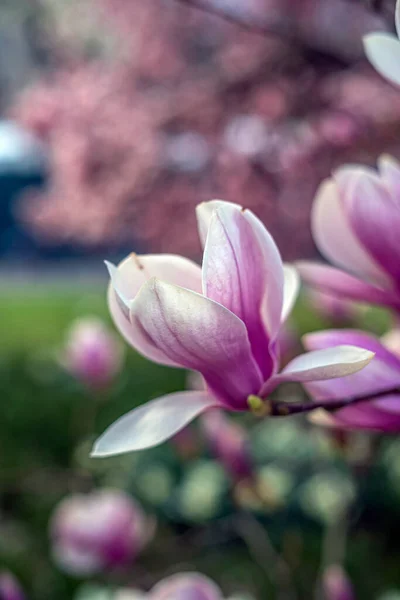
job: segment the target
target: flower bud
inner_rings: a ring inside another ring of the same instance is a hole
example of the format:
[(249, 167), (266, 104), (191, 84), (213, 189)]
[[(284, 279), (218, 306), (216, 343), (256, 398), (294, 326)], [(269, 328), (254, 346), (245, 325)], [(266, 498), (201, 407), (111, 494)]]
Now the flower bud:
[(153, 533), (153, 523), (145, 516), (140, 507), (131, 497), (117, 490), (99, 490), (86, 495), (82, 494), (71, 495), (62, 501), (56, 509), (50, 524), (50, 534), (52, 541), (54, 559), (64, 571), (79, 576), (88, 575), (115, 567), (127, 565), (132, 562)]
[(71, 374), (90, 388), (99, 389), (107, 386), (120, 370), (122, 363), (122, 347), (118, 339), (98, 318), (83, 318), (74, 322), (70, 329), (62, 356), (62, 364)]

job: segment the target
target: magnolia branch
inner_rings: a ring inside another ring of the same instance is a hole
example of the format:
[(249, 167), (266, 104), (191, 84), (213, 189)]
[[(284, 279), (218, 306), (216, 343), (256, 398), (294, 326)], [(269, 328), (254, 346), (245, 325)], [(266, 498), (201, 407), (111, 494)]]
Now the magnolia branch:
[(251, 411), (258, 416), (287, 416), (296, 414), (307, 413), (317, 409), (324, 409), (330, 412), (338, 410), (359, 403), (372, 401), (377, 399), (381, 399), (394, 394), (400, 394), (400, 387), (395, 387), (390, 389), (381, 391), (371, 394), (371, 393), (344, 399), (327, 399), (319, 401), (315, 401), (298, 403), (288, 403), (271, 399), (264, 400), (256, 396), (249, 396), (248, 403)]

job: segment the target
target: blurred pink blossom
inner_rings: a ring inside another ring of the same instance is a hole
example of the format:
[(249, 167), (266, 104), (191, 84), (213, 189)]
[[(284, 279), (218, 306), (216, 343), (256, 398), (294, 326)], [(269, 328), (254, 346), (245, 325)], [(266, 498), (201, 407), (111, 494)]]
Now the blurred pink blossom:
[(305, 282), (323, 292), (338, 295), (342, 299), (378, 304), (400, 311), (400, 246), (398, 233), (400, 226), (400, 209), (398, 203), (398, 196), (400, 188), (400, 164), (389, 156), (381, 156), (378, 165), (378, 172), (363, 166), (343, 166), (329, 179), (322, 183), (315, 199), (312, 212), (312, 228), (315, 241), (321, 251), (336, 267), (302, 261), (297, 266)]
[(105, 0), (91, 4), (88, 0), (85, 15), (91, 6), (98, 29), (98, 46), (106, 45), (108, 50), (89, 60), (83, 49), (79, 55), (79, 34), (72, 48), (66, 48), (62, 33), (56, 68), (24, 92), (12, 114), (47, 143), (50, 158), (49, 181), (44, 192), (25, 195), (18, 207), (18, 215), (41, 240), (52, 244), (67, 243), (87, 247), (128, 245), (155, 251), (173, 251), (197, 257), (201, 251), (195, 236), (194, 205), (211, 197), (223, 197), (239, 204), (243, 198), (262, 219), (279, 242), (285, 260), (315, 253), (307, 221), (311, 201), (319, 182), (343, 161), (372, 160), (388, 143), (393, 144), (400, 127), (400, 95), (362, 63), (362, 34), (384, 28), (383, 20), (359, 2), (321, 0), (254, 0), (247, 2), (216, 0), (204, 4), (233, 18), (273, 30), (271, 35), (258, 33), (179, 1)]
[(154, 528), (153, 522), (145, 516), (141, 508), (131, 497), (120, 491), (103, 489), (86, 494), (77, 494), (67, 497), (57, 507), (50, 522), (50, 535), (54, 560), (63, 570), (77, 576), (86, 576), (106, 570), (131, 564), (152, 535)]
[(93, 317), (85, 317), (79, 319), (72, 324), (68, 332), (67, 338), (62, 352), (61, 361), (63, 365), (71, 374), (91, 389), (100, 389), (108, 386), (121, 369), (124, 349), (118, 338), (106, 326), (101, 320)]
[[(339, 344), (356, 344), (375, 353), (374, 359), (362, 371), (337, 380), (310, 382), (305, 384), (307, 391), (313, 399), (319, 402), (324, 401), (326, 410), (319, 410), (311, 414), (311, 419), (318, 424), (344, 429), (357, 429), (374, 430), (389, 433), (400, 432), (400, 361), (400, 357), (383, 344), (380, 340), (372, 335), (357, 330), (341, 329), (322, 331), (306, 335), (303, 339), (305, 346), (308, 350), (319, 350), (331, 348)], [(362, 396), (362, 401), (354, 402), (349, 405), (334, 411), (329, 411), (329, 403), (339, 399), (348, 399)], [(374, 397), (369, 400), (368, 394)]]
[(322, 578), (322, 585), (324, 597), (325, 600), (355, 600), (355, 596), (353, 588), (349, 578), (342, 567), (338, 565), (332, 565), (325, 569)]
[(150, 600), (223, 600), (223, 596), (221, 591), (213, 581), (203, 575), (196, 573), (180, 573), (166, 578), (158, 583), (150, 592), (148, 596)]
[(1, 600), (25, 600), (25, 596), (20, 585), (15, 577), (9, 572), (4, 571), (0, 573), (0, 596)]

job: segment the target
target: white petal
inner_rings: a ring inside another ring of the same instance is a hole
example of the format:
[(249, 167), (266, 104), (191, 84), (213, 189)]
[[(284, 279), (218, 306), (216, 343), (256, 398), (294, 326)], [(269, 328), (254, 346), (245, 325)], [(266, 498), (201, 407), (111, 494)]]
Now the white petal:
[(299, 356), (292, 360), (277, 377), (282, 381), (309, 381), (324, 380), (346, 376), (355, 373), (365, 367), (371, 360), (374, 356), (374, 353), (359, 347), (347, 345), (343, 345), (321, 350), (312, 351)]
[(211, 218), (215, 210), (220, 207), (227, 206), (235, 207), (239, 210), (243, 209), (241, 206), (233, 203), (220, 200), (216, 199), (207, 202), (203, 202), (196, 206), (196, 211), (197, 223), (198, 227), (199, 235), (201, 242), (203, 248), (205, 245), (207, 236)]
[(363, 37), (364, 46), (364, 50), (368, 59), (373, 66), (383, 77), (396, 85), (400, 85), (400, 43), (398, 39), (392, 35), (387, 33), (371, 33)]
[(132, 300), (136, 297), (142, 286), (153, 277), (157, 277), (162, 280), (201, 293), (202, 284), (201, 277), (201, 269), (196, 263), (177, 255), (147, 255), (139, 256), (131, 254), (117, 266), (106, 261), (111, 280), (108, 292), (108, 302), (111, 315), (116, 326), (128, 343), (151, 360), (172, 366), (177, 366), (177, 364), (155, 348), (135, 325), (130, 322), (129, 313)]
[[(388, 286), (388, 278), (362, 246), (351, 227), (340, 201), (337, 185), (334, 180), (326, 180), (321, 185), (317, 193), (312, 210), (312, 229), (314, 240), (322, 254), (330, 261), (342, 268), (372, 283), (376, 283)], [(343, 170), (338, 170), (338, 176)]]
[(282, 324), (287, 318), (290, 314), (292, 310), (297, 299), (300, 287), (300, 277), (298, 272), (296, 268), (292, 265), (288, 264), (283, 264), (284, 278), (283, 303), (281, 320)]
[(397, 0), (395, 10), (395, 22), (397, 35), (400, 39), (400, 0)]
[(173, 436), (197, 416), (209, 408), (219, 405), (217, 400), (205, 392), (177, 392), (151, 401), (137, 408), (123, 416), (110, 426), (95, 443), (91, 456), (96, 457), (105, 457), (157, 446)]
[(181, 286), (196, 292), (201, 293), (202, 289), (201, 272), (201, 267), (192, 261), (178, 255), (160, 254), (137, 255), (132, 253), (127, 257), (117, 267), (106, 261), (106, 265), (109, 271), (113, 285), (119, 295), (127, 304), (134, 299), (138, 291), (145, 282), (154, 277), (166, 282)]

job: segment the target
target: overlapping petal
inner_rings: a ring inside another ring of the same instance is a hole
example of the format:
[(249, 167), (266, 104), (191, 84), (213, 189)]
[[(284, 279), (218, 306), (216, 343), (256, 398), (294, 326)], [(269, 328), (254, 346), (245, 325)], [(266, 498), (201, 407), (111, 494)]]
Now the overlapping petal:
[(139, 293), (131, 304), (130, 319), (132, 325), (148, 345), (153, 347), (152, 354), (159, 352), (168, 357), (170, 361), (183, 367), (201, 372), (211, 389), (232, 408), (240, 409), (244, 407), (248, 394), (258, 392), (262, 382), (261, 373), (252, 355), (246, 327), (238, 317), (222, 305), (201, 295), (183, 288), (162, 282), (156, 279), (152, 279), (143, 285)]
[(106, 261), (111, 280), (108, 292), (108, 302), (111, 315), (115, 324), (127, 342), (140, 352), (152, 360), (171, 366), (178, 366), (176, 362), (172, 361), (164, 354), (154, 348), (136, 327), (129, 322), (129, 311), (130, 303), (135, 297), (143, 284), (151, 278), (156, 277), (167, 282), (185, 287), (194, 291), (201, 293), (202, 286), (201, 269), (196, 263), (178, 255), (147, 255), (139, 256), (132, 253), (117, 266)]
[(398, 199), (394, 199), (384, 183), (374, 171), (360, 167), (355, 168), (342, 168), (336, 173), (335, 178), (341, 200), (348, 220), (359, 241), (384, 271), (390, 275), (395, 283), (400, 282), (400, 205)]
[(312, 210), (312, 231), (315, 242), (323, 255), (336, 265), (361, 277), (370, 283), (384, 286), (391, 285), (385, 273), (374, 260), (360, 242), (348, 219), (343, 207), (336, 182), (332, 180), (327, 180), (321, 184), (315, 199)]
[(123, 416), (112, 424), (95, 443), (92, 453), (92, 457), (104, 457), (152, 447), (160, 444), (174, 435), (201, 413), (219, 404), (215, 398), (205, 392), (180, 392), (165, 396), (149, 402), (137, 408)]
[(228, 206), (239, 211), (243, 210), (241, 206), (237, 204), (217, 199), (206, 202), (203, 202), (197, 205), (196, 210), (196, 214), (198, 230), (201, 243), (204, 249), (206, 242), (211, 219), (215, 211), (219, 208)]
[(226, 307), (240, 318), (246, 326), (254, 356), (262, 371), (265, 378), (270, 376), (274, 367), (270, 349), (279, 332), (283, 301), (283, 265), (278, 251), (273, 239), (258, 219), (249, 211), (240, 210), (234, 205), (220, 206), (214, 211), (210, 221), (203, 262), (203, 291), (205, 295)]

